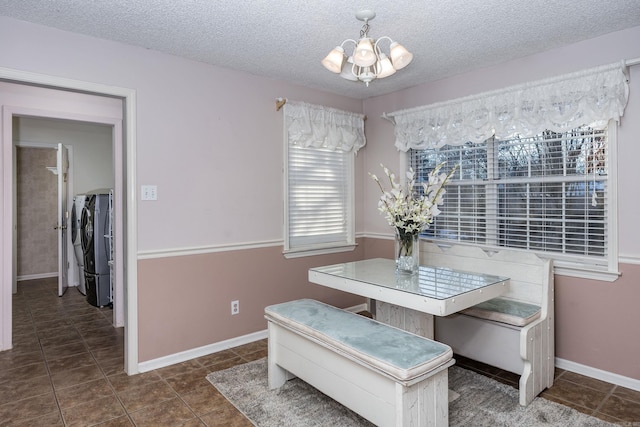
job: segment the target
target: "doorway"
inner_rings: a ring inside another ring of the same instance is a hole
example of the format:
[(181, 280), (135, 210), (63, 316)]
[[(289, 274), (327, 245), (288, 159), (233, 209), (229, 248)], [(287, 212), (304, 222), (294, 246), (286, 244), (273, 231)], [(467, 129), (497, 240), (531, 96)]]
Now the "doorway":
[[(138, 374), (137, 329), (137, 252), (136, 229), (137, 208), (135, 185), (135, 90), (82, 82), (0, 68), (0, 84), (18, 85), (21, 90), (29, 92), (28, 102), (22, 103), (13, 99), (14, 91), (4, 92), (0, 86), (0, 103), (2, 107), (2, 160), (3, 170), (1, 191), (5, 202), (1, 231), (0, 257), (2, 261), (2, 302), (0, 306), (0, 350), (11, 348), (12, 285), (15, 280), (14, 236), (15, 232), (15, 190), (12, 175), (15, 168), (15, 151), (11, 124), (14, 116), (70, 120), (113, 126), (114, 145), (115, 188), (116, 192), (114, 205), (120, 210), (116, 215), (114, 244), (119, 248), (115, 262), (117, 266), (116, 292), (122, 297), (124, 306), (122, 315), (125, 331), (125, 371), (129, 374)], [(85, 103), (72, 102), (78, 97), (108, 103), (116, 108), (104, 108), (91, 111)], [(60, 102), (60, 98), (66, 98), (68, 102)], [(106, 115), (100, 115), (104, 110)]]
[[(80, 239), (74, 239), (74, 219), (80, 219), (80, 214), (74, 201), (74, 196), (98, 189), (112, 189), (114, 185), (113, 127), (99, 124), (65, 120), (13, 116), (13, 133), (17, 148), (16, 188), (17, 200), (17, 281), (56, 275), (59, 280), (59, 296), (67, 289), (86, 295), (83, 271), (78, 267), (84, 265), (82, 251), (79, 247)], [(123, 316), (116, 317), (115, 313), (122, 313), (122, 294), (114, 302), (112, 325), (117, 328), (123, 326)], [(65, 152), (67, 173), (62, 174), (56, 167)]]

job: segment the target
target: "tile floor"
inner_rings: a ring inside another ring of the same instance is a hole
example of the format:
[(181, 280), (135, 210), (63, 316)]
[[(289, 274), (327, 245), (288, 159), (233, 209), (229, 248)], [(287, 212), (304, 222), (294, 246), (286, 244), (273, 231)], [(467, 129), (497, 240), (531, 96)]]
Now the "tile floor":
[[(58, 298), (55, 279), (41, 279), (20, 283), (13, 299), (14, 349), (0, 353), (0, 426), (190, 426), (252, 426), (205, 378), (208, 373), (267, 356), (266, 339), (157, 370), (129, 377), (123, 372), (123, 329), (111, 327), (112, 309), (91, 307), (76, 289), (69, 289), (63, 297)], [(621, 425), (640, 426), (640, 393), (559, 369), (555, 385), (542, 393), (545, 398), (567, 405), (580, 411)], [(516, 387), (518, 378), (513, 374), (457, 356), (457, 364)]]

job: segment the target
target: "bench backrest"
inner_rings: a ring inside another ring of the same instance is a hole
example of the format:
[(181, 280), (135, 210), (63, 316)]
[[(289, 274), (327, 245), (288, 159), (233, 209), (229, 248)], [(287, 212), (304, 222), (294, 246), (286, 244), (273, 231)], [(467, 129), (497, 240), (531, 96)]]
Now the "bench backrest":
[(553, 313), (553, 274), (551, 261), (542, 259), (530, 252), (511, 250), (503, 250), (490, 254), (479, 248), (465, 245), (454, 245), (448, 248), (444, 249), (431, 242), (422, 242), (421, 249), (421, 264), (425, 265), (454, 268), (461, 270), (510, 277), (510, 291), (502, 297), (541, 306), (543, 318)]

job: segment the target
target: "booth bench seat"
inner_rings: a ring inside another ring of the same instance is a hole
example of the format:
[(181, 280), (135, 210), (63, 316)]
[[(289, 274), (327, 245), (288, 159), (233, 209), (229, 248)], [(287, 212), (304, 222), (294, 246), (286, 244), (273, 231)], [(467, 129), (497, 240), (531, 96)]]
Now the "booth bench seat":
[(519, 388), (521, 406), (526, 406), (543, 390), (553, 385), (555, 364), (554, 327), (554, 286), (552, 261), (542, 259), (528, 251), (504, 250), (490, 254), (476, 247), (457, 245), (443, 249), (430, 242), (423, 242), (421, 254), (423, 264), (509, 277), (510, 281), (509, 290), (505, 295), (487, 301), (456, 314), (435, 319), (435, 339), (451, 346), (455, 353), (520, 375)]
[(268, 379), (270, 389), (278, 388), (291, 378), (298, 377), (378, 426), (448, 426), (448, 367), (454, 364), (452, 348), (446, 345), (314, 300), (303, 299), (265, 307), (265, 317), (268, 322)]

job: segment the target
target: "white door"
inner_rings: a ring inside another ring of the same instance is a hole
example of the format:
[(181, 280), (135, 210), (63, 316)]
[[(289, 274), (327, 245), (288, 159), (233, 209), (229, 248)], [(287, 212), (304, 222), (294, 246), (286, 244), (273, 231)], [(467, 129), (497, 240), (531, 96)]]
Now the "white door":
[(62, 296), (68, 287), (68, 268), (67, 245), (67, 231), (69, 219), (69, 214), (67, 201), (68, 161), (68, 155), (67, 148), (59, 142), (57, 152), (57, 167), (58, 189), (58, 216), (56, 228), (58, 232), (58, 290), (59, 296)]

